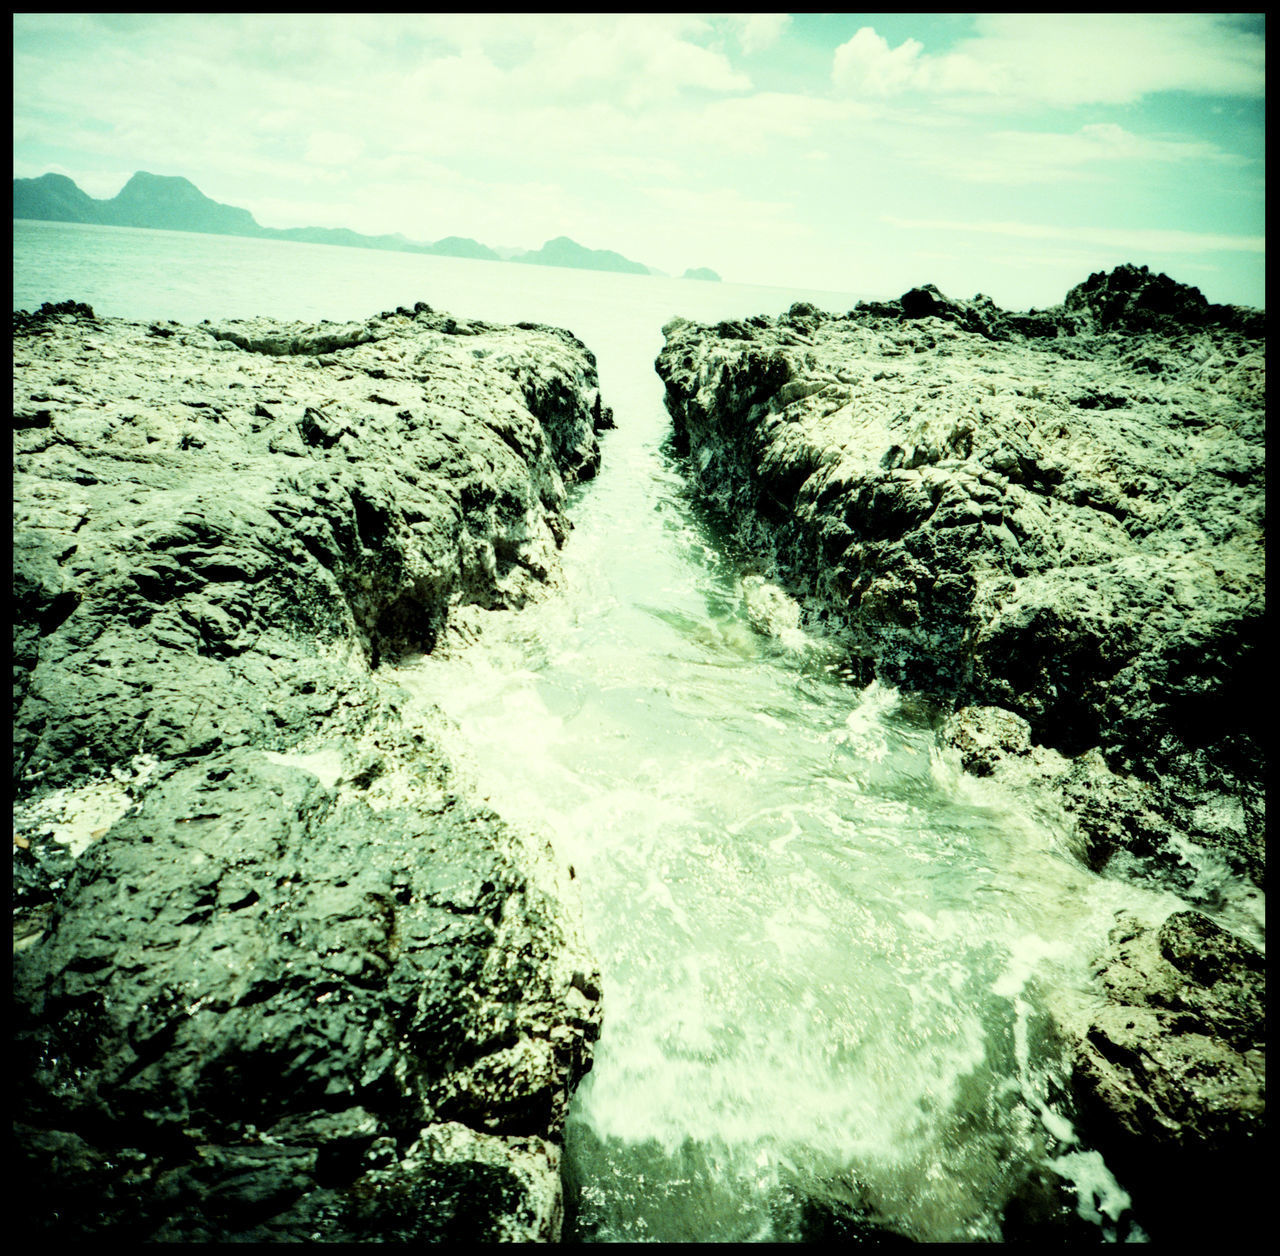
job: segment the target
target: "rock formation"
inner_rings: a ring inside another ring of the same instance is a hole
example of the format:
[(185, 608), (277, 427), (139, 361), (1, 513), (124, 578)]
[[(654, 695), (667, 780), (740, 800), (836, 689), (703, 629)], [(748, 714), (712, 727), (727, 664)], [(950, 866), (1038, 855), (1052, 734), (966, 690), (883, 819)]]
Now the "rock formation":
[(16, 1134), (24, 1193), (20, 1233), (142, 1241), (555, 1239), (562, 1215), (559, 1161), (564, 1111), (599, 1031), (599, 977), (582, 940), (568, 874), (543, 847), (461, 794), (439, 745), (439, 717), (411, 714), (378, 663), (431, 648), (454, 605), (518, 606), (556, 576), (567, 483), (594, 475), (609, 413), (601, 404), (593, 356), (567, 331), (470, 323), (418, 306), (350, 325), (129, 323), (70, 303), (14, 316)]
[[(679, 447), (699, 488), (781, 580), (806, 596), (809, 615), (840, 636), (864, 675), (929, 695), (941, 711), (940, 735), (971, 771), (998, 776), (1034, 804), (1064, 808), (1075, 824), (1081, 859), (1113, 874), (1149, 876), (1211, 913), (1225, 879), (1246, 878), (1261, 886), (1264, 874), (1262, 708), (1250, 698), (1261, 669), (1264, 598), (1264, 314), (1209, 304), (1198, 291), (1136, 267), (1091, 276), (1054, 309), (1010, 314), (985, 297), (955, 302), (930, 285), (835, 316), (798, 302), (788, 313), (704, 326), (673, 320), (657, 363)], [(1187, 1019), (1148, 1017), (1149, 1055), (1099, 1047), (1102, 1022), (1074, 1027), (1080, 1089), (1093, 1097), (1100, 1141), (1123, 1138), (1127, 1116), (1200, 1062), (1221, 1106), (1240, 1115), (1221, 1124), (1235, 1164), (1256, 1132), (1260, 1005), (1242, 1002), (1249, 1031), (1184, 1034)], [(1196, 1124), (1177, 1110), (1143, 1125), (1154, 1152), (1195, 1141)], [(1254, 964), (1252, 945), (1235, 940), (1224, 965)], [(1189, 1176), (1168, 1170), (1163, 1190), (1189, 1189)]]

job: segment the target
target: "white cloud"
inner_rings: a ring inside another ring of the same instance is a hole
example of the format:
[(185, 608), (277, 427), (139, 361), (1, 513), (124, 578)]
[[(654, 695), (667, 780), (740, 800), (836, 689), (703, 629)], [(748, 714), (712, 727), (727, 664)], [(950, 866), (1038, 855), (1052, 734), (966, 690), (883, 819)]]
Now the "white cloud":
[(824, 142), (832, 132), (843, 133), (850, 123), (874, 119), (878, 115), (875, 109), (859, 102), (832, 100), (814, 96), (774, 92), (758, 92), (709, 101), (699, 112), (694, 130), (682, 140), (710, 151), (758, 154), (778, 151), (779, 140), (791, 152), (802, 140), (810, 147), (816, 142)]
[(1009, 221), (965, 221), (941, 219), (917, 219), (882, 214), (882, 221), (900, 229), (915, 231), (974, 233), (1000, 236), (1006, 238), (1063, 240), (1081, 244), (1148, 253), (1175, 253), (1230, 252), (1265, 253), (1265, 237), (1219, 234), (1145, 228), (1066, 227), (1044, 224)]
[(745, 54), (752, 55), (774, 45), (791, 22), (791, 15), (784, 13), (756, 13), (744, 15), (735, 15), (734, 20), (742, 24), (738, 34), (740, 46)]
[(852, 38), (835, 50), (832, 77), (836, 84), (857, 94), (876, 96), (892, 95), (923, 84), (929, 75), (929, 58), (920, 59), (923, 46), (918, 40), (908, 39), (894, 49), (871, 27), (861, 27)]
[(831, 78), (837, 87), (856, 95), (882, 97), (914, 92), (946, 97), (986, 98), (991, 104), (1035, 103), (1063, 106), (1095, 103), (1128, 104), (1148, 94), (1164, 91), (1261, 98), (1265, 90), (1265, 44), (1262, 37), (1242, 32), (1230, 15), (1185, 13), (1071, 13), (1065, 14), (994, 14), (976, 18), (977, 33), (946, 52), (929, 54), (918, 40), (906, 39), (894, 49), (872, 27), (863, 27), (834, 53)]
[(309, 139), (304, 160), (322, 166), (336, 166), (345, 167), (356, 161), (365, 152), (365, 146), (362, 140), (347, 133), (338, 131), (321, 130), (312, 132)]
[(1131, 181), (1135, 170), (1173, 164), (1200, 164), (1243, 167), (1253, 160), (1221, 149), (1207, 141), (1177, 137), (1140, 135), (1110, 122), (1086, 124), (1073, 132), (1001, 130), (954, 135), (922, 136), (911, 158), (964, 182), (1004, 185), (1038, 185), (1073, 180), (1119, 177)]

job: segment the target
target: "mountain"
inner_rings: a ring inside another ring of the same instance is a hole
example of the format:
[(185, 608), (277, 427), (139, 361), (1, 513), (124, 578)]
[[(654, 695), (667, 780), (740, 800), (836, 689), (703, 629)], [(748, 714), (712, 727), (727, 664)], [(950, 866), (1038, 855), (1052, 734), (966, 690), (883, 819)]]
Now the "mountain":
[(102, 203), (91, 198), (68, 177), (60, 174), (49, 173), (34, 179), (14, 179), (14, 218), (93, 223), (102, 222), (99, 208)]
[(721, 282), (721, 276), (712, 269), (704, 267), (688, 268), (681, 277), (684, 279), (710, 281), (713, 282)]
[(115, 198), (101, 203), (104, 224), (120, 226), (254, 236), (263, 232), (249, 211), (222, 204), (207, 197), (188, 180), (177, 176), (161, 176), (139, 171), (132, 176)]
[(427, 253), (435, 251), (432, 246), (415, 243), (398, 234), (392, 235), (366, 236), (345, 228), (304, 227), (283, 229), (259, 228), (255, 234), (270, 238), (303, 243), (320, 244), (406, 252)]
[(541, 249), (513, 257), (512, 261), (530, 264), (610, 271), (622, 273), (649, 274), (648, 267), (632, 261), (613, 251), (589, 249), (563, 236), (547, 242)]
[(90, 197), (66, 176), (50, 173), (36, 179), (14, 179), (14, 218), (94, 223), (104, 225), (207, 232), (217, 234), (259, 236), (265, 233), (248, 211), (211, 200), (186, 179), (136, 172), (114, 198), (101, 200)]
[(470, 238), (450, 236), (436, 242), (431, 247), (430, 251), (435, 254), (483, 260), (502, 260), (498, 252)]
[[(51, 173), (33, 179), (14, 179), (14, 218), (186, 231), (489, 260), (506, 260), (530, 264), (640, 274), (658, 273), (611, 250), (589, 249), (564, 236), (548, 241), (541, 249), (530, 251), (508, 248), (493, 249), (468, 237), (449, 236), (432, 244), (412, 241), (400, 234), (369, 236), (344, 228), (303, 227), (282, 229), (259, 226), (250, 211), (211, 200), (186, 178), (136, 172), (114, 198), (100, 200), (87, 195), (67, 176)], [(719, 279), (714, 272), (702, 268), (686, 271), (685, 277)]]

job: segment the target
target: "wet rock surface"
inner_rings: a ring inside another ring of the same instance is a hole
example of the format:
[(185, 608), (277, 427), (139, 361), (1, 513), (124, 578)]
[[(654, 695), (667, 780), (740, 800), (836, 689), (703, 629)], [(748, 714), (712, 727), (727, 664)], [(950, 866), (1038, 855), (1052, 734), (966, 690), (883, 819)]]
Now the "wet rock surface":
[(561, 1222), (560, 1151), (564, 1111), (598, 1034), (601, 994), (567, 877), (548, 851), (463, 795), (441, 746), (443, 719), (405, 711), (405, 695), (379, 674), (378, 663), (431, 648), (454, 606), (518, 607), (556, 578), (567, 484), (594, 475), (607, 422), (590, 352), (563, 330), (466, 323), (419, 306), (348, 326), (241, 322), (195, 327), (101, 319), (69, 303), (14, 317), (15, 575), (15, 979), (18, 1073), (15, 1125), (27, 1195), (21, 1226), (31, 1233), (179, 1241), (557, 1238)]
[[(838, 316), (798, 303), (787, 314), (705, 326), (674, 319), (657, 362), (678, 444), (697, 486), (773, 576), (805, 597), (807, 618), (841, 639), (861, 673), (927, 695), (947, 713), (939, 738), (975, 774), (993, 776), (1029, 801), (1066, 813), (1080, 859), (1107, 874), (1143, 877), (1214, 913), (1225, 882), (1264, 884), (1264, 757), (1260, 705), (1249, 697), (1261, 667), (1264, 602), (1265, 314), (1209, 304), (1198, 291), (1139, 267), (1092, 275), (1055, 308), (1014, 315), (984, 297), (956, 302), (930, 285)], [(1240, 1065), (1222, 1024), (1210, 1018), (1202, 1032), (1184, 1032), (1185, 1020), (1144, 1012), (1149, 1051), (1142, 1066), (1094, 1075), (1090, 1044), (1135, 1000), (1106, 985), (1107, 1009), (1077, 1034), (1080, 1090), (1091, 1096), (1100, 1145), (1123, 1145), (1131, 1114), (1173, 1092), (1200, 1067), (1221, 1112), (1236, 1112), (1231, 1157), (1256, 1135), (1254, 1055)], [(1147, 1135), (1163, 1148), (1209, 1147), (1206, 1124), (1185, 1109), (1161, 1109), (1169, 1120), (1148, 1120)], [(1222, 961), (1238, 978), (1257, 958), (1252, 936)], [(1240, 1014), (1257, 1033), (1262, 1005), (1246, 1001)], [(1186, 972), (1187, 990), (1204, 987), (1204, 973)], [(1137, 986), (1155, 998), (1151, 972)]]
[(1086, 1129), (1096, 1125), (1113, 1165), (1129, 1185), (1155, 1240), (1206, 1240), (1226, 1232), (1249, 1233), (1265, 1205), (1261, 1147), (1265, 1132), (1265, 964), (1259, 952), (1197, 911), (1177, 911), (1156, 928), (1123, 916), (1112, 930), (1097, 972), (1108, 1002), (1075, 1028), (1075, 1077)]

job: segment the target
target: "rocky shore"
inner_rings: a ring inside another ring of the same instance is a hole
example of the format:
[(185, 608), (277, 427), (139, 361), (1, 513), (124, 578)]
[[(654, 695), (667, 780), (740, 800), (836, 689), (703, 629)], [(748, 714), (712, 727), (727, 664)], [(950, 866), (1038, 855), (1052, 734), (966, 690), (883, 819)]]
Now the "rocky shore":
[(1098, 964), (1098, 1005), (1059, 1019), (1074, 1060), (1076, 1099), (1088, 1132), (1132, 1188), (1145, 1215), (1180, 1236), (1221, 1226), (1222, 1214), (1257, 1210), (1261, 1197), (1240, 1201), (1260, 1175), (1265, 1073), (1260, 907), (1265, 868), (1263, 710), (1253, 698), (1260, 671), (1264, 608), (1265, 318), (1260, 311), (1210, 305), (1199, 292), (1140, 267), (1092, 275), (1053, 309), (1010, 314), (984, 297), (952, 301), (931, 285), (836, 316), (799, 303), (786, 314), (704, 326), (674, 319), (657, 362), (677, 440), (698, 489), (761, 560), (761, 574), (802, 594), (808, 619), (839, 639), (866, 681), (877, 678), (926, 697), (937, 709), (940, 746), (1035, 809), (1069, 824), (1079, 859), (1106, 875), (1143, 878), (1176, 891), (1189, 906), (1154, 929), (1120, 919)]
[(469, 323), (418, 305), (352, 324), (141, 323), (96, 318), (88, 307), (68, 303), (14, 316), (15, 1118), (20, 1236), (152, 1241), (557, 1239), (562, 1215), (559, 1163), (564, 1112), (600, 1029), (600, 979), (581, 935), (569, 869), (458, 788), (431, 715), (413, 716), (378, 664), (431, 649), (455, 606), (517, 607), (556, 579), (567, 485), (594, 475), (606, 426), (593, 356), (567, 331)]

